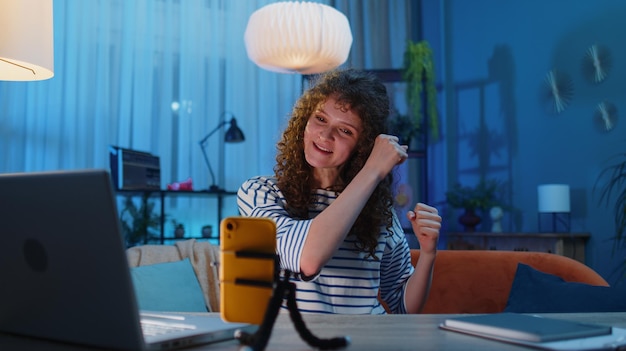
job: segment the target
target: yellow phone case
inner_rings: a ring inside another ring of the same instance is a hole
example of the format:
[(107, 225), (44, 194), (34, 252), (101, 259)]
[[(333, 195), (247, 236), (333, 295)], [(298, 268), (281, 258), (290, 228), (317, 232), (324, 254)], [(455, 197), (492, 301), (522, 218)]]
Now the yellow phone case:
[(275, 267), (276, 231), (276, 226), (273, 220), (267, 218), (231, 216), (223, 219), (220, 225), (220, 306), (221, 316), (225, 321), (242, 323), (261, 324), (273, 291)]

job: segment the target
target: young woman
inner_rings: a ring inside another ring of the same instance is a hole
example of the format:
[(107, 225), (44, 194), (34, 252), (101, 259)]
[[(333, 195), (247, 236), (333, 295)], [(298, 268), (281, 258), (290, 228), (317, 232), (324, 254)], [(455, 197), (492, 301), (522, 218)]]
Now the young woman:
[(297, 302), (301, 313), (382, 314), (386, 311), (379, 301), (378, 293), (392, 313), (418, 313), (425, 303), (429, 290), (441, 222), (437, 209), (419, 202), (407, 215), (420, 245), (420, 256), (415, 268), (411, 265), (409, 248), (401, 225), (393, 209), (391, 170), (407, 159), (407, 145), (399, 145), (397, 136), (385, 134), (390, 102), (385, 87), (375, 76), (362, 71), (349, 69), (326, 72), (297, 102), (278, 146), (274, 176), (250, 178), (238, 190), (238, 205), (241, 215), (272, 218), (277, 223), (277, 250), (282, 268), (296, 272)]

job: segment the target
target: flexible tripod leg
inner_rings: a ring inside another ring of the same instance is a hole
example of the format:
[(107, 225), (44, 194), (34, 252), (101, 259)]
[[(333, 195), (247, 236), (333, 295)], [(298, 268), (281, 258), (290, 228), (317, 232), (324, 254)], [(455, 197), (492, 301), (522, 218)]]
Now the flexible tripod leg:
[(286, 292), (287, 302), (287, 306), (289, 310), (290, 316), (300, 337), (311, 346), (323, 350), (342, 348), (348, 346), (350, 342), (350, 337), (338, 337), (327, 339), (321, 339), (314, 335), (307, 327), (298, 309), (295, 295), (296, 285), (290, 282)]
[(239, 340), (241, 344), (243, 344), (251, 348), (252, 351), (260, 351), (264, 350), (268, 342), (283, 299), (284, 297), (288, 282), (279, 281), (275, 288), (269, 303), (262, 322), (256, 332), (252, 334), (238, 330), (235, 335), (235, 338)]
[(327, 339), (321, 339), (314, 335), (307, 327), (297, 306), (296, 295), (296, 285), (289, 281), (291, 275), (291, 271), (285, 271), (283, 278), (278, 281), (265, 313), (262, 323), (257, 331), (252, 334), (241, 331), (238, 331), (235, 336), (241, 343), (247, 346), (253, 351), (260, 351), (264, 350), (268, 342), (283, 299), (287, 298), (287, 305), (291, 318), (298, 333), (303, 340), (313, 347), (324, 350), (340, 348), (348, 346), (350, 342), (349, 337), (338, 337)]

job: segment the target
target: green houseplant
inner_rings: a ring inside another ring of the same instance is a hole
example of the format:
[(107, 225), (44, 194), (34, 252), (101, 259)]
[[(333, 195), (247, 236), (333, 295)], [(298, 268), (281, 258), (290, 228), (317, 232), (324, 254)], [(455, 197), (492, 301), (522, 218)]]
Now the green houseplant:
[(482, 180), (473, 187), (461, 185), (460, 183), (455, 184), (451, 189), (446, 192), (446, 200), (449, 205), (454, 208), (470, 209), (474, 210), (479, 209), (485, 209), (493, 206), (500, 205), (497, 199), (497, 192), (501, 184), (496, 180)]
[(410, 145), (412, 139), (420, 134), (420, 128), (410, 116), (401, 114), (394, 110), (389, 117), (388, 122), (388, 128), (390, 134), (395, 135), (400, 139), (400, 143), (406, 145)]
[[(617, 161), (603, 169), (600, 173), (594, 186), (594, 192), (600, 191), (600, 196), (599, 201), (607, 206), (611, 206), (612, 200), (613, 213), (615, 228), (615, 234), (613, 238), (613, 255), (622, 250), (626, 250), (626, 152), (616, 156)], [(621, 264), (621, 278), (626, 278), (626, 258), (624, 258)]]
[[(437, 106), (437, 93), (432, 49), (427, 41), (414, 42), (409, 40), (404, 55), (404, 63), (403, 78), (407, 83), (407, 100), (416, 125), (422, 125), (425, 112), (427, 116), (428, 129), (432, 139), (438, 139), (439, 122), (439, 118)], [(425, 111), (423, 106), (424, 102), (427, 105)]]
[(120, 214), (121, 226), (127, 246), (130, 247), (137, 245), (143, 240), (147, 240), (151, 234), (155, 234), (160, 225), (160, 216), (154, 210), (155, 203), (149, 200), (149, 194), (147, 193), (142, 195), (139, 205), (134, 202), (132, 196), (126, 196), (123, 202), (123, 208)]
[(498, 192), (500, 188), (500, 182), (492, 179), (489, 180), (483, 179), (474, 186), (467, 186), (457, 183), (445, 193), (447, 204), (454, 208), (466, 210), (459, 218), (459, 222), (464, 226), (466, 231), (474, 231), (477, 225), (481, 222), (482, 218), (476, 212), (476, 210), (483, 210), (495, 206), (501, 206), (498, 196)]

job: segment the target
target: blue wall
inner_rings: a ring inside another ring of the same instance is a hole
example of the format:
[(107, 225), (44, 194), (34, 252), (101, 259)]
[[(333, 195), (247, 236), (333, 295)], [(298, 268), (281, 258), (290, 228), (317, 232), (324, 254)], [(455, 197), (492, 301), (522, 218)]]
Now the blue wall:
[[(614, 235), (613, 209), (598, 203), (598, 194), (592, 190), (599, 174), (613, 155), (626, 152), (626, 123), (622, 116), (626, 108), (626, 55), (623, 34), (626, 29), (626, 2), (614, 0), (527, 0), (521, 1), (471, 0), (443, 0), (436, 9), (439, 13), (439, 31), (428, 38), (442, 54), (439, 70), (444, 87), (442, 95), (445, 124), (444, 140), (434, 149), (448, 160), (437, 171), (446, 174), (449, 185), (458, 181), (470, 184), (482, 176), (501, 179), (507, 183), (507, 199), (516, 210), (506, 213), (505, 231), (534, 232), (538, 230), (537, 209), (537, 184), (564, 183), (571, 187), (571, 232), (591, 232), (587, 253), (587, 263), (611, 283), (616, 281), (613, 271), (625, 254), (611, 255), (612, 243), (609, 239)], [(545, 75), (553, 68), (569, 77), (573, 86), (573, 93), (570, 103), (562, 113), (552, 113), (543, 97), (546, 93)], [(598, 84), (588, 81), (581, 68), (588, 49), (593, 43), (609, 49), (612, 65), (607, 79)], [(617, 109), (618, 123), (610, 133), (599, 130), (593, 120), (597, 106), (603, 99), (612, 102)]]
[[(506, 184), (506, 200), (516, 210), (507, 212), (504, 224), (506, 231), (537, 232), (537, 185), (556, 182), (570, 184), (572, 199), (572, 232), (588, 232), (592, 235), (587, 252), (587, 263), (612, 283), (616, 277), (610, 275), (619, 262), (611, 253), (612, 245), (610, 238), (614, 232), (612, 209), (599, 204), (593, 190), (597, 177), (613, 155), (626, 152), (626, 123), (621, 116), (616, 128), (608, 134), (596, 130), (593, 119), (597, 104), (605, 99), (615, 103), (619, 116), (626, 108), (626, 67), (620, 63), (626, 61), (626, 48), (622, 35), (625, 31), (626, 1), (615, 0), (413, 0), (423, 8), (421, 35), (431, 43), (436, 61), (438, 80), (441, 84), (442, 139), (431, 146), (429, 153), (429, 201), (440, 208), (445, 218), (443, 244), (446, 230), (457, 230), (458, 211), (445, 208), (445, 190), (456, 181), (472, 185), (481, 177), (502, 179)], [(545, 91), (545, 76), (553, 68), (570, 76), (574, 89), (572, 100), (566, 110), (559, 114), (550, 113), (540, 97)], [(595, 43), (610, 49), (612, 65), (608, 78), (600, 84), (589, 83), (582, 74), (581, 64), (588, 48)], [(489, 221), (485, 220), (482, 230), (489, 230)], [(397, 39), (404, 43), (406, 36)], [(53, 164), (58, 160), (44, 160)], [(101, 147), (108, 143), (95, 143)], [(288, 91), (292, 85), (284, 85)]]

